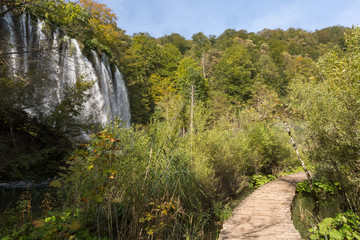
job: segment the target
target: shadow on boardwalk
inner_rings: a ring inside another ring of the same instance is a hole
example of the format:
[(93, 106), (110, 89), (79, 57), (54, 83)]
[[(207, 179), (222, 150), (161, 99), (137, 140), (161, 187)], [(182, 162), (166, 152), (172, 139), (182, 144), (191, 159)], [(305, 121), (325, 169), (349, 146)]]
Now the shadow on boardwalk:
[(223, 224), (223, 227), (220, 233), (219, 240), (256, 239), (272, 239), (276, 240), (285, 239), (293, 240), (297, 239), (301, 239), (300, 233), (296, 230), (291, 219), (291, 206), (295, 193), (297, 183), (306, 179), (306, 176), (304, 172), (289, 175), (278, 179), (262, 186), (245, 199), (234, 211), (232, 216)]

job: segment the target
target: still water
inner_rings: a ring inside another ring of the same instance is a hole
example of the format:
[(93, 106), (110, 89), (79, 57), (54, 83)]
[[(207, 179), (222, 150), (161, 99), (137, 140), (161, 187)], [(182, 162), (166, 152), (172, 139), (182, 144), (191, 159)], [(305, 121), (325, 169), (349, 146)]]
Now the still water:
[(20, 182), (4, 183), (0, 183), (0, 214), (7, 210), (7, 209), (16, 208), (20, 199), (23, 194), (29, 194), (31, 201), (31, 210), (34, 215), (41, 215), (41, 211), (40, 207), (45, 193), (49, 190), (49, 183), (45, 181), (43, 182), (34, 183)]
[(329, 198), (325, 200), (319, 200), (319, 207), (318, 212), (316, 215), (315, 205), (315, 201), (312, 197), (306, 196), (299, 194), (297, 194), (293, 202), (292, 209), (292, 215), (293, 221), (295, 228), (300, 232), (302, 239), (309, 239), (310, 235), (309, 229), (313, 228), (314, 225), (320, 222), (325, 218), (330, 217), (335, 217), (335, 215), (341, 212), (341, 207), (336, 199)]

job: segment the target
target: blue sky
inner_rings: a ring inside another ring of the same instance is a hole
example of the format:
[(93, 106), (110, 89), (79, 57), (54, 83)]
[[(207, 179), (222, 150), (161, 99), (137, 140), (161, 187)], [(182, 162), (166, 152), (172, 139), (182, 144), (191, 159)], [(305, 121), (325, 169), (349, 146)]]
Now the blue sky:
[(160, 37), (166, 34), (178, 33), (189, 39), (194, 34), (200, 31), (207, 35), (213, 34), (219, 36), (225, 29), (232, 28), (237, 30), (244, 29), (250, 32), (256, 32), (266, 28), (274, 29), (277, 28), (287, 29), (290, 27), (301, 28), (310, 31), (336, 25), (351, 26), (360, 24), (360, 0), (250, 0), (97, 0), (98, 2), (104, 3), (115, 12), (118, 18), (118, 26), (131, 35), (138, 32), (147, 32), (155, 37)]

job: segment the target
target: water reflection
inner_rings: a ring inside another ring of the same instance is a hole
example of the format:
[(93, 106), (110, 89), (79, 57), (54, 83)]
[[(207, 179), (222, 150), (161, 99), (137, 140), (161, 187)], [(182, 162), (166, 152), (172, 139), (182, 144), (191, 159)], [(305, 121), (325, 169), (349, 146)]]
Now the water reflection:
[(321, 221), (325, 218), (330, 217), (335, 217), (335, 215), (341, 212), (340, 206), (338, 201), (334, 198), (322, 199), (319, 201), (319, 205), (318, 214), (315, 214), (315, 201), (312, 197), (299, 194), (297, 194), (293, 202), (292, 211), (292, 215), (293, 221), (295, 228), (300, 232), (302, 239), (308, 239), (311, 234), (308, 230), (312, 228)]

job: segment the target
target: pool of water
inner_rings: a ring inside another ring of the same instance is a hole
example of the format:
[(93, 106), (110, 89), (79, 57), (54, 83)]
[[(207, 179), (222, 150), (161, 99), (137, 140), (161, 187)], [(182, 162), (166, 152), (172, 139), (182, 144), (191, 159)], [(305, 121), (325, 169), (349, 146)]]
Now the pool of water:
[(40, 207), (45, 194), (49, 189), (48, 183), (34, 184), (23, 184), (23, 182), (19, 182), (15, 183), (7, 184), (0, 183), (0, 214), (4, 213), (8, 209), (16, 208), (21, 197), (21, 196), (26, 194), (31, 201), (31, 209), (33, 215), (41, 215), (41, 209)]
[(293, 202), (292, 209), (292, 215), (293, 221), (295, 228), (300, 232), (302, 239), (308, 239), (311, 234), (309, 231), (314, 225), (320, 222), (325, 218), (329, 217), (333, 217), (337, 214), (341, 212), (341, 209), (338, 201), (334, 198), (329, 198), (325, 200), (319, 200), (319, 207), (317, 212), (315, 209), (315, 202), (313, 198), (305, 195), (297, 194)]

